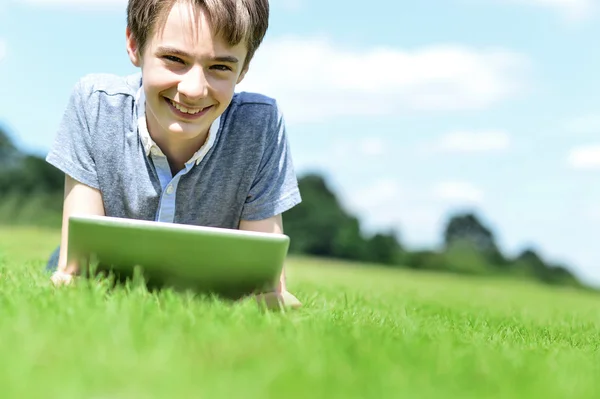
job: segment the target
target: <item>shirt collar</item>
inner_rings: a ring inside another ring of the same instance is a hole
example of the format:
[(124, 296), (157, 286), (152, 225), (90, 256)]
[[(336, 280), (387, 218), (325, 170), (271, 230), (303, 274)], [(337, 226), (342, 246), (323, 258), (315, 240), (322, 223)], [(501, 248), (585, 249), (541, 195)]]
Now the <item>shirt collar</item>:
[[(150, 136), (147, 126), (147, 123), (145, 113), (145, 94), (142, 85), (139, 89), (136, 95), (136, 99), (138, 119), (137, 118), (138, 131), (146, 156), (150, 156), (150, 154), (161, 156), (165, 156), (163, 152)], [(211, 125), (206, 142), (190, 159), (185, 165), (190, 165), (194, 163), (198, 165), (214, 144), (220, 124), (220, 115)]]

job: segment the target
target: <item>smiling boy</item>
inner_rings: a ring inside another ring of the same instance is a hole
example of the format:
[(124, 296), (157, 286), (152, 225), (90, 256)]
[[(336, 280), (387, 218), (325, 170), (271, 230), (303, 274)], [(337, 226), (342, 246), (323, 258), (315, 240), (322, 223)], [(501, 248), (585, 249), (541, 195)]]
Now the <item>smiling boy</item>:
[[(127, 52), (133, 65), (141, 69), (141, 74), (121, 77), (107, 74), (94, 74), (83, 77), (74, 89), (47, 161), (66, 174), (61, 245), (48, 267), (55, 271), (51, 279), (56, 283), (68, 283), (78, 272), (78, 265), (66, 263), (69, 215), (86, 214), (207, 226), (283, 234), (282, 214), (301, 202), (287, 139), (284, 121), (276, 101), (266, 96), (252, 93), (233, 93), (248, 71), (250, 62), (266, 33), (269, 14), (268, 0), (129, 0), (126, 35)], [(277, 300), (299, 305), (297, 299), (287, 292), (284, 271), (279, 285), (272, 294)]]

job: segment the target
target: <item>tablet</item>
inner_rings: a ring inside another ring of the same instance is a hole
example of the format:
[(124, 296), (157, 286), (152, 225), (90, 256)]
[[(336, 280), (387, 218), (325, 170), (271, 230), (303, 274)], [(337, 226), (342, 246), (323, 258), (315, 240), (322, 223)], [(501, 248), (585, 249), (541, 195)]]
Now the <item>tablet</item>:
[(148, 285), (154, 287), (170, 287), (238, 297), (254, 293), (273, 290), (277, 285), (288, 251), (290, 238), (283, 234), (271, 234), (219, 228), (117, 218), (104, 216), (70, 216), (69, 221), (68, 260), (77, 259), (84, 270), (90, 263), (100, 272), (109, 271), (119, 278), (131, 278), (136, 268), (140, 269)]

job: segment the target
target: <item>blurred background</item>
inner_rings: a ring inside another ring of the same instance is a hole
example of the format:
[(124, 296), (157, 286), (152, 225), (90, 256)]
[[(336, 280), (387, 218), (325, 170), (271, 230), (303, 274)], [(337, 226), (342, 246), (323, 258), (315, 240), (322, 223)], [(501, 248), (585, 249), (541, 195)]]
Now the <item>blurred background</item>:
[[(480, 0), (360, 1), (272, 0), (271, 27), (239, 91), (257, 91), (278, 98), (286, 116), (288, 132), (304, 202), (285, 215), (285, 230), (292, 238), (291, 252), (393, 267), (534, 279), (542, 283), (598, 287), (600, 283), (600, 183), (600, 93), (599, 4), (598, 0)], [(99, 72), (122, 74), (136, 73), (125, 52), (125, 0), (0, 0), (0, 224), (60, 228), (63, 176), (44, 162), (73, 86), (85, 74)]]

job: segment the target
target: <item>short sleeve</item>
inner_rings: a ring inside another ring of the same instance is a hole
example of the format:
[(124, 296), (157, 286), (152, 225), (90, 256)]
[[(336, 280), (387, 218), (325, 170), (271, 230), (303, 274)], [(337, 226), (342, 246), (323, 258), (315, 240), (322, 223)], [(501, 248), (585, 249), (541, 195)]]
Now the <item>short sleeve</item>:
[(92, 149), (92, 141), (88, 118), (90, 103), (90, 95), (85, 89), (84, 80), (80, 79), (74, 87), (61, 121), (53, 143), (47, 156), (46, 161), (74, 179), (93, 188), (99, 189), (98, 181)]
[(252, 185), (242, 212), (242, 219), (250, 221), (263, 220), (281, 214), (299, 204), (301, 199), (287, 135), (284, 118), (279, 108), (275, 106), (275, 111), (267, 128), (266, 142), (257, 175)]

